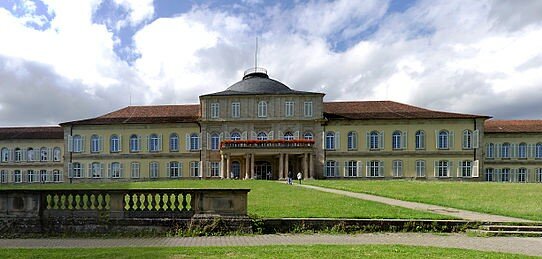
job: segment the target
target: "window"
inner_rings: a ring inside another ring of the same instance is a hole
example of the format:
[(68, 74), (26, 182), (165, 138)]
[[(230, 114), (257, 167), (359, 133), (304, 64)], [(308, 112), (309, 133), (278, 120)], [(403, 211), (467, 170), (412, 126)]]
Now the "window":
[(520, 143), (518, 146), (518, 158), (522, 159), (526, 159), (527, 157), (527, 144), (525, 143)]
[(82, 165), (80, 163), (76, 162), (72, 164), (72, 177), (75, 178), (81, 178), (82, 176)]
[(345, 177), (357, 177), (358, 175), (358, 162), (356, 161), (348, 161), (344, 163), (346, 164), (345, 168)]
[(199, 144), (199, 135), (195, 133), (192, 133), (190, 136), (190, 150), (199, 150), (200, 145)]
[(102, 178), (102, 167), (100, 163), (95, 162), (91, 164), (91, 169), (90, 167), (91, 173), (91, 177), (94, 178)]
[(426, 176), (425, 171), (425, 160), (417, 160), (416, 163), (416, 177), (424, 177)]
[(294, 116), (294, 102), (292, 101), (286, 101), (285, 104), (285, 115), (286, 117), (290, 117)]
[(83, 137), (79, 135), (74, 135), (72, 139), (73, 143), (73, 149), (72, 147), (73, 152), (83, 152)]
[(338, 164), (336, 161), (330, 160), (328, 161), (326, 161), (325, 168), (325, 177), (337, 177), (338, 175)]
[(494, 158), (494, 154), (495, 146), (493, 143), (489, 143), (487, 146), (486, 155), (486, 157), (491, 159)]
[(230, 136), (230, 140), (240, 140), (241, 138), (241, 136), (239, 132), (232, 132)]
[(27, 172), (28, 182), (30, 183), (34, 182), (38, 182), (39, 181), (38, 178), (37, 173), (33, 170), (27, 170)]
[(174, 161), (169, 163), (168, 164), (168, 169), (169, 177), (172, 178), (176, 178), (180, 177), (180, 169), (179, 162)]
[(174, 152), (179, 151), (179, 137), (176, 133), (172, 133), (170, 136), (170, 140), (169, 144), (170, 148), (170, 151)]
[(537, 168), (536, 171), (536, 182), (542, 182), (542, 168)]
[(383, 161), (381, 161), (373, 160), (368, 163), (368, 171), (367, 176), (370, 177), (383, 177)]
[(3, 183), (7, 183), (8, 181), (8, 174), (6, 170), (0, 170), (0, 182)]
[(130, 136), (130, 152), (137, 152), (141, 151), (141, 145), (140, 136), (134, 134)]
[(15, 148), (15, 162), (23, 161), (22, 160), (22, 152), (20, 148)]
[(62, 176), (59, 170), (53, 170), (53, 182), (62, 182)]
[(27, 161), (35, 161), (34, 152), (33, 148), (27, 148)]
[(160, 149), (160, 139), (158, 135), (156, 134), (151, 134), (149, 137), (149, 151), (152, 152), (158, 152)]
[(149, 177), (154, 179), (159, 177), (159, 166), (158, 162), (151, 162), (149, 165)]
[(335, 133), (333, 132), (327, 132), (326, 134), (325, 143), (325, 147), (327, 150), (331, 150), (335, 149)]
[(537, 143), (535, 149), (535, 158), (540, 159), (542, 158), (542, 143)]
[(294, 138), (294, 136), (292, 132), (286, 132), (284, 135), (284, 140), (293, 140)]
[(500, 181), (503, 182), (509, 182), (510, 180), (510, 170), (511, 172), (510, 168), (504, 168), (501, 170)]
[(396, 150), (398, 149), (402, 149), (402, 132), (400, 131), (394, 131), (392, 135), (392, 148)]
[(508, 143), (504, 143), (501, 147), (501, 157), (507, 159), (511, 158), (510, 157), (510, 144)]
[(220, 135), (216, 133), (213, 133), (211, 136), (211, 149), (214, 150), (218, 150), (220, 146)]
[(213, 177), (219, 177), (220, 175), (220, 163), (218, 162), (211, 162), (210, 165), (210, 176)]
[(211, 118), (219, 118), (219, 112), (220, 114), (219, 107), (219, 103), (211, 103)]
[(357, 144), (358, 142), (357, 137), (357, 133), (352, 131), (348, 133), (348, 141), (347, 145), (349, 150), (356, 150), (357, 148)]
[(466, 160), (461, 162), (461, 176), (464, 177), (472, 177), (472, 161), (468, 160)]
[(257, 135), (257, 140), (267, 140), (267, 134), (264, 132), (259, 132)]
[(22, 181), (22, 175), (20, 170), (14, 170), (14, 182), (17, 183), (21, 183)]
[(528, 177), (527, 173), (527, 169), (525, 168), (519, 168), (517, 172), (517, 182), (526, 182)]
[(131, 178), (140, 178), (140, 163), (136, 162), (132, 162), (131, 165)]
[(310, 132), (305, 132), (303, 137), (304, 137), (305, 140), (313, 140), (313, 134)]
[(100, 142), (100, 137), (97, 135), (92, 135), (91, 138), (91, 152), (93, 153), (97, 153), (101, 151)]
[(258, 104), (258, 117), (267, 117), (267, 102), (265, 101), (259, 101)]
[(110, 138), (110, 152), (119, 152), (120, 150), (120, 140), (119, 136), (115, 135), (112, 135)]
[(240, 103), (238, 102), (233, 102), (232, 105), (232, 117), (235, 118), (239, 118), (240, 116)]
[(9, 158), (9, 150), (6, 148), (2, 148), (0, 153), (1, 157), (1, 162), (8, 162)]
[(47, 170), (40, 170), (39, 173), (39, 181), (42, 183), (49, 182)]
[(463, 133), (463, 149), (472, 149), (473, 139), (473, 134), (471, 130), (464, 130)]
[(47, 161), (48, 159), (48, 149), (44, 147), (43, 146), (40, 150), (40, 161)]
[(61, 149), (59, 147), (55, 147), (53, 150), (53, 160), (56, 161), (60, 161), (61, 159)]
[(484, 178), (484, 180), (489, 182), (493, 181), (494, 177), (493, 174), (494, 176), (494, 169), (492, 168), (486, 168)]
[(380, 149), (381, 147), (381, 135), (380, 133), (376, 131), (372, 131), (369, 135), (369, 142), (368, 140), (369, 145), (369, 149), (374, 150)]
[(449, 171), (449, 166), (450, 162), (446, 160), (441, 160), (436, 162), (436, 177), (448, 177), (450, 176)]
[(415, 134), (415, 148), (419, 150), (420, 149), (425, 149), (425, 134), (423, 130), (418, 130)]
[(114, 162), (110, 164), (110, 177), (113, 178), (121, 178), (122, 172), (122, 167), (120, 163), (118, 162)]
[(402, 177), (403, 175), (403, 161), (401, 160), (394, 160), (393, 163), (392, 168), (392, 172), (394, 177)]
[(199, 161), (191, 161), (190, 164), (190, 176), (193, 177), (200, 177), (200, 172)]
[(304, 116), (307, 117), (312, 117), (313, 115), (313, 103), (311, 102), (304, 102)]
[(449, 147), (449, 132), (445, 130), (441, 130), (438, 135), (438, 146), (437, 144), (438, 149), (448, 149)]

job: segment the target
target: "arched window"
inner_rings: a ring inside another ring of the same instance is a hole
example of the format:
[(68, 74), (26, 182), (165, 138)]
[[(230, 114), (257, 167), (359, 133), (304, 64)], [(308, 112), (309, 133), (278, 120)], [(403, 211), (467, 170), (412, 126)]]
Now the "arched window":
[(495, 146), (493, 143), (489, 143), (487, 146), (487, 150), (486, 153), (487, 151), (486, 157), (489, 158), (494, 158), (494, 154)]
[(357, 133), (353, 131), (352, 131), (348, 133), (347, 140), (348, 143), (347, 144), (349, 150), (353, 150), (357, 149), (358, 138), (357, 137)]
[(463, 149), (472, 149), (472, 138), (473, 134), (471, 130), (464, 130), (463, 133)]
[(200, 146), (199, 141), (199, 135), (196, 133), (192, 133), (190, 136), (190, 149), (193, 150), (198, 150)]
[(100, 139), (98, 135), (92, 135), (91, 138), (91, 152), (95, 153), (100, 152)]
[(335, 149), (335, 133), (333, 132), (327, 132), (326, 134), (325, 143), (325, 147), (327, 150), (331, 150)]
[(265, 101), (262, 101), (258, 102), (258, 117), (267, 117), (267, 102)]
[(508, 143), (504, 143), (501, 147), (501, 157), (504, 158), (510, 158), (510, 144)]
[(13, 159), (17, 162), (21, 161), (22, 159), (22, 152), (20, 148), (15, 148), (14, 152), (15, 154), (15, 159)]
[(83, 150), (83, 140), (82, 136), (78, 135), (74, 135), (72, 139), (73, 141), (73, 152), (82, 152)]
[(392, 148), (395, 149), (401, 149), (402, 147), (402, 132), (400, 131), (394, 131), (392, 135)]
[(425, 134), (423, 130), (418, 130), (415, 135), (415, 148), (418, 149), (425, 149)]
[(230, 140), (240, 140), (241, 138), (241, 136), (239, 132), (232, 132), (230, 136)]
[(138, 135), (134, 134), (133, 133), (130, 137), (130, 152), (139, 152), (141, 148), (140, 141), (140, 137)]
[(40, 161), (47, 161), (48, 159), (48, 149), (44, 147), (43, 146), (40, 150)]
[(438, 148), (441, 149), (448, 149), (449, 147), (449, 132), (446, 130), (442, 130), (439, 132), (438, 141)]
[(220, 145), (220, 135), (217, 133), (213, 133), (211, 136), (211, 149), (214, 150), (218, 150)]
[(527, 144), (525, 143), (520, 143), (518, 147), (518, 158), (522, 158), (523, 159), (527, 158)]
[(34, 156), (34, 152), (33, 148), (28, 148), (26, 152), (27, 152), (27, 161), (36, 161), (35, 157)]
[(286, 132), (284, 135), (284, 140), (293, 140), (294, 138), (294, 136), (292, 132)]
[(53, 150), (53, 160), (56, 161), (60, 161), (61, 159), (61, 151), (60, 147), (55, 147)]
[(172, 133), (170, 136), (169, 147), (170, 145), (170, 151), (179, 151), (179, 137), (176, 133)]
[(338, 165), (336, 161), (332, 160), (328, 160), (325, 164), (325, 177), (337, 177), (338, 175), (338, 171), (337, 169)]
[(110, 151), (113, 152), (118, 152), (120, 151), (119, 140), (119, 136), (115, 135), (112, 135), (110, 138)]
[(2, 148), (0, 153), (1, 157), (1, 162), (8, 162), (9, 158), (9, 150), (6, 148)]
[(149, 151), (152, 152), (158, 152), (159, 150), (159, 140), (160, 140), (157, 134), (151, 134), (149, 138)]
[(267, 140), (267, 134), (264, 132), (259, 132), (257, 135), (257, 140)]
[(542, 143), (538, 143), (536, 144), (535, 153), (535, 158), (540, 159), (542, 158)]
[(375, 149), (380, 149), (380, 133), (376, 131), (372, 131), (370, 134), (369, 141), (369, 145), (370, 149), (377, 150)]
[(304, 139), (307, 140), (313, 140), (313, 134), (310, 132), (305, 132), (304, 135)]

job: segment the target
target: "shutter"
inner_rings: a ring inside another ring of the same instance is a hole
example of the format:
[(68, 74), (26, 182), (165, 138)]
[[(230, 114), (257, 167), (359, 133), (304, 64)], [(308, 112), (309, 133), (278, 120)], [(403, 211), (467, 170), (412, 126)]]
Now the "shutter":
[(85, 177), (85, 168), (84, 163), (80, 163), (81, 173), (80, 177), (83, 178)]
[(122, 148), (123, 144), (122, 139), (122, 135), (119, 134), (119, 138), (118, 149), (119, 152), (122, 152)]
[(271, 140), (275, 139), (274, 138), (274, 131), (270, 131), (268, 135), (268, 139)]
[(449, 134), (449, 149), (454, 149), (455, 139), (455, 135), (454, 131), (450, 131)]
[(294, 138), (296, 139), (300, 139), (300, 132), (298, 131), (297, 130), (294, 134)]
[(379, 148), (381, 149), (385, 149), (384, 138), (384, 131), (381, 131), (379, 135), (379, 144), (380, 144)]
[(473, 148), (479, 148), (480, 146), (480, 137), (479, 130), (475, 130), (473, 133)]
[(361, 177), (363, 175), (362, 172), (363, 167), (362, 165), (362, 161), (357, 161), (357, 172), (356, 176), (359, 177)]
[(453, 163), (453, 161), (449, 161), (448, 166), (448, 175), (446, 176), (451, 177), (452, 177)]
[(347, 168), (348, 162), (346, 161), (344, 161), (343, 173), (343, 177), (347, 177)]
[(166, 171), (167, 169), (166, 174), (167, 176), (171, 177), (170, 170), (171, 172), (170, 168), (171, 168), (170, 162), (166, 162)]
[(21, 170), (21, 182), (27, 182), (27, 179), (28, 175), (27, 170)]
[[(186, 133), (185, 136), (185, 149), (188, 151), (190, 151), (190, 134)], [(150, 144), (150, 141), (149, 142)]]
[(98, 151), (101, 152), (103, 151), (104, 144), (103, 142), (103, 138), (102, 136), (98, 136), (99, 143), (98, 144)]
[(202, 136), (201, 138), (201, 133), (198, 133), (198, 145), (197, 149), (200, 150), (201, 150), (201, 142)]
[(510, 152), (510, 158), (516, 158), (517, 156), (517, 149), (518, 145), (516, 144), (510, 144), (510, 149), (509, 154)]
[(475, 160), (473, 163), (472, 172), (472, 177), (477, 178), (479, 177), (479, 160)]
[(437, 169), (438, 165), (438, 161), (434, 161), (434, 177), (437, 177), (437, 174), (438, 170)]
[(163, 141), (163, 135), (161, 134), (159, 135), (158, 136), (158, 151), (162, 151)]
[(370, 132), (366, 132), (366, 149), (369, 150), (370, 150)]
[(340, 132), (336, 132), (335, 135), (335, 149), (338, 150), (340, 149), (340, 142), (341, 144), (340, 136)]
[(224, 139), (224, 133), (220, 133), (219, 136), (219, 141), (218, 145), (219, 143), (218, 147), (220, 150), (222, 142)]
[(53, 161), (53, 148), (48, 148), (47, 151), (47, 160), (49, 161)]
[(526, 173), (525, 180), (527, 182), (529, 182), (530, 177), (530, 173), (531, 169), (526, 169)]
[(40, 149), (34, 149), (33, 152), (34, 153), (33, 156), (33, 161), (40, 161), (41, 159)]
[(73, 178), (73, 165), (72, 163), (68, 163), (68, 176), (69, 178)]
[(326, 150), (326, 144), (325, 131), (323, 131), (322, 134), (322, 149), (325, 150)]
[(365, 165), (366, 169), (366, 177), (370, 177), (370, 171), (369, 164), (370, 166), (370, 161), (366, 161), (366, 167)]
[(243, 131), (241, 135), (241, 139), (243, 140), (247, 140), (248, 136), (247, 135), (247, 131)]
[(211, 148), (211, 136), (208, 132), (207, 134), (207, 150), (210, 150)]
[(80, 152), (82, 153), (85, 152), (85, 136), (81, 136), (81, 148)]
[(378, 175), (382, 177), (384, 176), (384, 161), (380, 160), (379, 163), (379, 170)]
[(209, 177), (211, 177), (211, 162), (208, 161), (206, 164), (207, 164), (206, 176)]
[(107, 178), (111, 178), (112, 176), (112, 174), (111, 169), (112, 171), (111, 163), (108, 163)]
[(119, 163), (120, 170), (119, 174), (119, 178), (123, 178), (124, 173), (123, 168), (124, 170), (123, 166), (123, 163)]
[(53, 178), (52, 175), (53, 172), (49, 170), (50, 171), (46, 171), (46, 182), (51, 182)]
[(183, 175), (183, 165), (181, 161), (177, 162), (179, 163), (179, 177), (182, 177)]
[(403, 131), (405, 132), (402, 132), (402, 139), (401, 137), (402, 144), (402, 148), (406, 150), (407, 148), (408, 142), (408, 138), (407, 138), (408, 136), (407, 131)]
[(104, 176), (104, 164), (102, 163), (99, 164), (100, 178), (103, 178)]
[(88, 165), (88, 169), (86, 177), (88, 178), (92, 178), (92, 163), (89, 163)]
[(21, 149), (21, 152), (22, 156), (21, 154), (22, 159), (20, 160), (25, 161), (27, 161), (27, 150)]
[(527, 144), (526, 154), (527, 158), (531, 158), (533, 156), (532, 153), (533, 155), (532, 150), (532, 146), (534, 145), (530, 144)]
[(67, 144), (68, 152), (73, 152), (73, 136), (69, 135), (68, 134), (67, 140)]
[(137, 144), (135, 148), (136, 148), (136, 151), (141, 151), (141, 135), (137, 135)]
[(458, 165), (456, 169), (456, 177), (458, 177), (458, 178), (462, 177), (462, 171), (461, 173), (462, 167), (462, 161), (458, 161)]
[(495, 144), (494, 146), (494, 150), (495, 158), (500, 158), (501, 156), (501, 148), (502, 144)]

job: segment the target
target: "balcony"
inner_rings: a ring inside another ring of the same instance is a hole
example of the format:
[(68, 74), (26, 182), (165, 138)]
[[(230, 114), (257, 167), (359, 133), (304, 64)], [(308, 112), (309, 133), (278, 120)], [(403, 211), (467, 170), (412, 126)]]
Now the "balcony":
[(296, 140), (226, 140), (221, 142), (221, 149), (248, 149), (246, 148), (255, 149), (283, 148), (312, 148), (314, 145), (314, 140), (307, 140), (303, 139), (303, 140), (298, 139)]

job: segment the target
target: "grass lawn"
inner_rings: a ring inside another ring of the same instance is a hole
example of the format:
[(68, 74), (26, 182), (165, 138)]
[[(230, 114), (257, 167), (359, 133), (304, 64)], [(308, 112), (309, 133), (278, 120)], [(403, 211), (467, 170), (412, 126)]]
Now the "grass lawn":
[(336, 180), (316, 180), (305, 182), (308, 184), (344, 190), (355, 192), (373, 194), (402, 200), (419, 202), (493, 214), (509, 216), (534, 220), (542, 221), (542, 184), (506, 183), (478, 182), (452, 182), (393, 180), (381, 181), (358, 181)]
[(190, 247), (168, 248), (106, 248), (62, 249), (0, 249), (1, 258), (156, 258), (225, 258), (229, 257), (240, 258), (369, 258), (475, 258), (532, 258), (527, 256), (511, 254), (460, 249), (393, 245), (308, 245), (304, 246), (267, 246), (245, 247)]
[(169, 188), (173, 187), (182, 188), (250, 188), (248, 200), (248, 211), (250, 215), (261, 217), (274, 218), (290, 217), (294, 218), (309, 217), (322, 218), (326, 217), (333, 218), (400, 218), (423, 219), (445, 219), (450, 217), (381, 204), (374, 202), (336, 195), (271, 181), (247, 180), (171, 180), (167, 181), (137, 182), (78, 184), (22, 185), (14, 185), (6, 186), (2, 188), (40, 188), (44, 189), (67, 188), (73, 189), (96, 188)]

